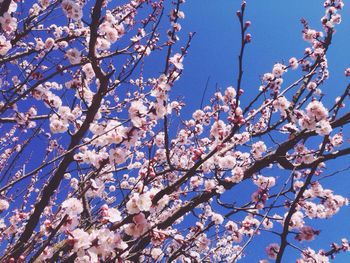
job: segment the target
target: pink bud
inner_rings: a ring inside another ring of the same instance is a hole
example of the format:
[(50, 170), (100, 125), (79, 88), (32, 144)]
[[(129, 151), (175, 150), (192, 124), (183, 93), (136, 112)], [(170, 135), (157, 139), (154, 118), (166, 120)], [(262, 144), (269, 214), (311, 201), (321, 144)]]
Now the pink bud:
[(108, 205), (107, 204), (103, 204), (101, 207), (102, 212), (104, 210), (108, 210)]
[(247, 34), (245, 37), (245, 42), (247, 43), (251, 42), (252, 36), (251, 38), (251, 34)]
[(350, 76), (350, 68), (347, 68), (344, 73), (345, 73), (345, 76), (348, 77)]

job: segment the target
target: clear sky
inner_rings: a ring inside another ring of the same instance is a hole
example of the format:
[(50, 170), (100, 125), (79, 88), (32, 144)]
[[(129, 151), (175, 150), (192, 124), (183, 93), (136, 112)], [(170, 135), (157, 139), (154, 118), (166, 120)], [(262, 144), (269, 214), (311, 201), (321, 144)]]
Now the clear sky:
[[(188, 108), (183, 113), (190, 115), (193, 109), (199, 107), (206, 82), (209, 76), (210, 80), (206, 96), (207, 100), (214, 93), (216, 85), (222, 88), (235, 84), (237, 72), (237, 57), (239, 49), (239, 27), (236, 12), (239, 8), (241, 1), (237, 0), (189, 0), (183, 7), (187, 18), (182, 22), (183, 33), (193, 31), (197, 33), (193, 41), (189, 54), (185, 60), (185, 69), (182, 78), (173, 89), (176, 95), (183, 95)], [(252, 43), (248, 46), (245, 58), (243, 87), (248, 98), (257, 91), (260, 83), (259, 76), (270, 71), (274, 63), (288, 61), (291, 56), (301, 57), (307, 44), (303, 41), (301, 33), (302, 27), (299, 19), (304, 18), (308, 20), (311, 27), (321, 30), (320, 18), (324, 15), (323, 1), (317, 0), (294, 0), (290, 1), (282, 0), (247, 0), (246, 18), (252, 21), (252, 25), (249, 31), (252, 35)], [(349, 80), (344, 77), (344, 69), (350, 66), (350, 54), (349, 50), (350, 36), (350, 3), (345, 2), (345, 8), (341, 13), (344, 21), (338, 27), (328, 54), (328, 58), (330, 69), (330, 78), (322, 88), (323, 92), (333, 100), (342, 89), (347, 85)], [(302, 243), (300, 247), (310, 246), (316, 250), (323, 248), (328, 249), (331, 242), (339, 242), (342, 237), (350, 238), (350, 208), (346, 207), (330, 220), (315, 221), (313, 226), (323, 229), (317, 241)], [(333, 188), (336, 192), (345, 196), (350, 196), (350, 188), (349, 171), (323, 182), (325, 187)], [(246, 251), (248, 256), (240, 262), (256, 262), (256, 258), (263, 258), (266, 243), (261, 244), (258, 240), (267, 241), (258, 237)], [(350, 254), (340, 253), (333, 262), (343, 263), (350, 262)], [(332, 167), (346, 167), (349, 163), (349, 156), (339, 161), (332, 163)], [(295, 254), (287, 253), (283, 262), (295, 262)], [(349, 137), (349, 132), (344, 136)], [(276, 238), (270, 241), (278, 241)]]

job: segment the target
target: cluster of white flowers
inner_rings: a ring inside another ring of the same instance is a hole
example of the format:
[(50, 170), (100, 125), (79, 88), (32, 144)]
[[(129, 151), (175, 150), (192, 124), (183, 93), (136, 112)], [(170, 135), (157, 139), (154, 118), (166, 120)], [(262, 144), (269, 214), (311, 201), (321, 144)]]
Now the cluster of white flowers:
[(264, 142), (263, 141), (259, 141), (255, 143), (252, 146), (251, 152), (253, 156), (253, 157), (257, 159), (262, 157), (263, 153), (265, 153), (267, 150), (267, 148)]
[(73, 246), (72, 251), (76, 252), (78, 257), (76, 258), (74, 262), (87, 262), (96, 263), (100, 262), (100, 259), (106, 260), (109, 257), (115, 255), (115, 249), (123, 250), (127, 247), (127, 243), (123, 242), (119, 233), (116, 233), (106, 228), (96, 229), (93, 230), (89, 233), (82, 229), (77, 228), (70, 233), (69, 241)]
[(280, 96), (275, 100), (273, 101), (273, 105), (275, 108), (275, 109), (279, 110), (284, 118), (286, 115), (286, 110), (289, 108), (290, 104), (290, 103), (285, 96)]
[(13, 18), (10, 13), (6, 12), (0, 17), (0, 22), (2, 30), (9, 34), (13, 32), (17, 29), (17, 20), (14, 16)]
[(235, 167), (236, 163), (236, 158), (230, 154), (228, 154), (223, 157), (220, 157), (218, 161), (218, 166), (222, 169), (233, 169)]
[(124, 34), (125, 30), (123, 24), (118, 22), (115, 17), (111, 12), (107, 12), (105, 16), (105, 20), (99, 27), (99, 31), (101, 36), (104, 36), (104, 38), (99, 38), (97, 42), (97, 48), (102, 50), (109, 49), (111, 45), (112, 44), (119, 40), (122, 35)]
[(79, 4), (78, 4), (73, 0), (63, 0), (61, 5), (64, 12), (67, 17), (76, 21), (81, 19), (83, 15), (82, 8), (83, 7)]
[(178, 53), (177, 53), (169, 59), (169, 62), (174, 65), (177, 70), (182, 70), (184, 69), (183, 64), (183, 55), (182, 55)]
[(232, 176), (228, 178), (227, 179), (227, 180), (233, 183), (238, 183), (242, 181), (244, 177), (244, 172), (243, 168), (242, 168), (238, 166), (237, 166), (232, 169)]
[(139, 237), (140, 236), (146, 232), (150, 227), (150, 225), (145, 216), (143, 213), (136, 214), (138, 215), (133, 216), (133, 223), (127, 224), (125, 227), (125, 232), (126, 234), (135, 238)]
[(286, 71), (287, 73), (287, 67), (284, 65), (280, 63), (276, 63), (273, 67), (272, 72), (266, 73), (262, 76), (264, 77), (262, 78), (265, 83), (264, 85), (260, 86), (260, 90), (265, 90), (268, 88), (275, 92), (276, 93), (278, 93), (280, 89), (282, 84), (283, 84), (283, 80), (282, 76)]
[(111, 162), (111, 163), (118, 164), (124, 163), (128, 158), (130, 154), (131, 153), (127, 150), (122, 148), (114, 148), (116, 149), (111, 149), (109, 152), (109, 158)]
[(132, 101), (128, 111), (129, 113), (129, 117), (131, 120), (134, 126), (140, 128), (146, 121), (147, 108), (142, 102), (142, 101), (137, 100), (139, 101)]
[(348, 205), (348, 199), (342, 196), (333, 194), (333, 192), (329, 189), (325, 189), (318, 183), (316, 182), (312, 184), (311, 188), (304, 192), (304, 196), (310, 199), (318, 198), (323, 201), (319, 204), (309, 201), (305, 202), (302, 207), (306, 215), (310, 218), (328, 218), (334, 215), (339, 211), (342, 206)]
[(253, 183), (259, 187), (259, 188), (264, 189), (268, 189), (272, 187), (276, 184), (276, 179), (273, 177), (268, 177), (260, 175), (259, 175), (254, 179)]
[(150, 193), (144, 193), (142, 194), (134, 193), (132, 197), (129, 200), (126, 205), (127, 211), (130, 214), (135, 214), (140, 212), (141, 211), (149, 211), (152, 205), (151, 196), (150, 198)]
[(76, 49), (77, 48), (72, 48), (67, 51), (65, 55), (68, 59), (71, 64), (78, 64), (80, 63), (82, 58), (81, 56), (81, 52)]
[(317, 253), (313, 250), (310, 248), (306, 248), (308, 249), (304, 249), (301, 254), (303, 258), (297, 259), (296, 263), (309, 263), (313, 262), (320, 263), (328, 263), (330, 262), (328, 257), (326, 256), (324, 251), (322, 250), (321, 250)]
[(62, 204), (62, 208), (66, 214), (67, 214), (72, 217), (79, 215), (83, 212), (83, 206), (81, 202), (76, 198), (68, 198), (70, 199), (66, 199)]
[(299, 64), (298, 59), (294, 57), (293, 57), (289, 59), (289, 66), (293, 69), (297, 69)]
[(108, 221), (108, 222), (115, 223), (122, 220), (121, 214), (117, 208), (109, 208), (108, 205), (105, 205), (101, 207), (101, 214), (103, 218), (104, 219)]
[(299, 124), (302, 128), (311, 130), (315, 130), (318, 134), (323, 135), (327, 135), (331, 133), (332, 129), (331, 125), (327, 119), (328, 115), (329, 114), (327, 109), (323, 106), (322, 102), (315, 100), (313, 100), (307, 105), (306, 110), (306, 114), (302, 114), (302, 116), (299, 120)]
[(62, 133), (67, 131), (69, 126), (69, 122), (74, 122), (81, 114), (81, 109), (77, 107), (71, 111), (71, 109), (67, 106), (62, 106), (58, 108), (57, 114), (53, 114), (50, 118), (50, 128), (53, 133)]

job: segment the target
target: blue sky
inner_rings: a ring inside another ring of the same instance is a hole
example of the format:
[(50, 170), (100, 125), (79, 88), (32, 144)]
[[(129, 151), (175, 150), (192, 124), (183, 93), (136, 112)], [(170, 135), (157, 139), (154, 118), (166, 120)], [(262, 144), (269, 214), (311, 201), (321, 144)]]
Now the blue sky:
[[(223, 88), (231, 85), (235, 85), (237, 72), (237, 57), (239, 49), (239, 26), (235, 11), (239, 9), (241, 1), (225, 0), (190, 0), (183, 7), (186, 17), (182, 24), (184, 34), (191, 31), (196, 33), (188, 55), (185, 60), (185, 69), (181, 80), (175, 85), (173, 94), (183, 96), (187, 106), (183, 113), (189, 117), (193, 109), (200, 106), (202, 94), (209, 76), (210, 80), (206, 97), (206, 102), (215, 91), (216, 86)], [(253, 38), (252, 43), (247, 47), (245, 59), (243, 88), (245, 89), (247, 99), (257, 91), (260, 83), (259, 76), (270, 71), (275, 62), (287, 62), (292, 56), (301, 57), (307, 44), (303, 41), (301, 33), (302, 27), (300, 21), (301, 17), (307, 19), (311, 27), (320, 30), (322, 29), (320, 19), (324, 15), (323, 1), (315, 0), (295, 0), (291, 1), (271, 0), (247, 0), (246, 19), (251, 20), (252, 24), (249, 30)], [(339, 92), (348, 84), (348, 80), (344, 76), (344, 69), (350, 66), (350, 55), (348, 51), (350, 40), (350, 7), (345, 1), (345, 8), (341, 13), (344, 21), (338, 27), (328, 54), (328, 59), (330, 70), (330, 78), (322, 88), (323, 92), (332, 100), (325, 100), (325, 104), (332, 102)], [(350, 210), (348, 206), (330, 220), (316, 220), (313, 226), (318, 227), (323, 230), (317, 242), (303, 243), (299, 247), (310, 246), (316, 250), (323, 248), (328, 249), (331, 242), (340, 242), (340, 238), (345, 237), (350, 238)], [(350, 183), (346, 176), (350, 173), (346, 172), (323, 182), (325, 188), (333, 188), (335, 192), (350, 197)], [(265, 246), (270, 237), (263, 238), (259, 237), (246, 249), (247, 257), (240, 262), (255, 262), (263, 257)], [(348, 165), (350, 158), (346, 157), (340, 161), (333, 162), (330, 166), (340, 168)], [(350, 254), (340, 253), (333, 262), (350, 262)], [(290, 248), (284, 258), (284, 262), (295, 262), (296, 256)], [(278, 239), (270, 239), (274, 242)], [(346, 138), (350, 135), (345, 133)]]

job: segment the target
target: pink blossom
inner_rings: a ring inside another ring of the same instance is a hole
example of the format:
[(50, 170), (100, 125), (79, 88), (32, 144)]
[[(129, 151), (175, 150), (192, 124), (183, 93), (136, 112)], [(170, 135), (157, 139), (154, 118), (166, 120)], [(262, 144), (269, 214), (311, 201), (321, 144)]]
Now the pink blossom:
[(152, 202), (149, 194), (147, 193), (142, 194), (140, 195), (137, 193), (135, 193), (129, 200), (126, 205), (127, 210), (129, 214), (135, 214), (141, 211), (149, 211), (152, 205)]
[(121, 214), (118, 209), (114, 208), (108, 208), (107, 212), (106, 210), (106, 216), (105, 214), (104, 219), (108, 220), (109, 222), (114, 223), (120, 221), (121, 221), (122, 217), (121, 218)]
[(289, 65), (290, 65), (292, 69), (297, 69), (298, 67), (298, 60), (294, 57), (293, 57), (289, 59)]
[(350, 68), (347, 68), (345, 71), (345, 76), (348, 77), (350, 76)]
[(70, 49), (66, 52), (65, 56), (67, 57), (71, 64), (76, 64), (80, 63), (82, 58), (81, 57), (81, 52), (76, 49), (77, 48), (71, 48), (73, 49)]
[(143, 213), (139, 213), (141, 214), (135, 215), (133, 218), (133, 222), (135, 223), (128, 224), (125, 229), (126, 234), (135, 238), (140, 236), (146, 232), (149, 228), (150, 225), (149, 224)]
[(74, 246), (73, 251), (78, 252), (79, 250), (88, 248), (91, 246), (91, 242), (89, 238), (89, 234), (83, 230), (79, 228), (77, 228), (70, 233), (71, 237), (71, 241), (73, 241)]
[(71, 216), (75, 216), (81, 214), (83, 211), (83, 207), (81, 202), (76, 198), (71, 198), (67, 199), (62, 203), (62, 207), (67, 214)]
[(278, 252), (280, 248), (278, 244), (277, 243), (273, 243), (269, 245), (266, 249), (267, 254), (270, 259), (276, 259)]
[(67, 17), (77, 21), (81, 19), (83, 14), (82, 15), (82, 10), (81, 6), (80, 6), (72, 0), (63, 0), (61, 6), (62, 4), (62, 8)]
[(307, 226), (303, 226), (300, 230), (298, 234), (297, 234), (295, 238), (299, 241), (306, 240), (306, 241), (310, 241), (314, 239), (316, 234), (317, 235), (318, 235), (320, 231), (317, 231), (312, 228), (313, 227)]
[(0, 212), (7, 210), (9, 207), (10, 206), (8, 201), (4, 199), (0, 199)]
[(3, 30), (8, 33), (14, 32), (17, 28), (17, 19), (13, 17), (7, 12), (5, 12), (1, 18), (0, 16), (0, 23)]
[(3, 56), (7, 54), (8, 52), (12, 47), (11, 42), (6, 39), (3, 35), (0, 35), (0, 55)]
[(183, 55), (179, 54), (180, 53), (176, 53), (174, 56), (169, 59), (169, 62), (174, 65), (176, 69), (181, 70), (185, 69), (184, 68), (182, 63), (183, 59)]

